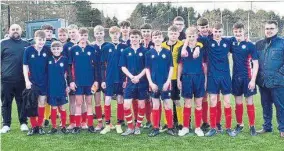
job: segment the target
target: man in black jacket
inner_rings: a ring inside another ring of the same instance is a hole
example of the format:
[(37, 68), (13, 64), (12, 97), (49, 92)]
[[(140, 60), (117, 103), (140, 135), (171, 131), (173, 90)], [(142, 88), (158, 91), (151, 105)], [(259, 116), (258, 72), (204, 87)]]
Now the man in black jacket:
[(12, 24), (9, 30), (9, 38), (1, 41), (1, 85), (2, 85), (1, 89), (2, 111), (3, 123), (3, 127), (0, 131), (0, 133), (6, 133), (10, 130), (11, 120), (11, 116), (12, 102), (15, 97), (17, 105), (18, 113), (19, 120), (21, 125), (21, 131), (28, 131), (27, 122), (27, 118), (25, 114), (21, 114), (22, 106), (22, 92), (25, 88), (25, 83), (23, 73), (22, 64), (23, 54), (26, 47), (30, 45), (28, 42), (21, 39), (22, 30), (20, 26), (16, 24)]
[(259, 87), (259, 89), (261, 96), (261, 102), (263, 110), (263, 115), (264, 123), (262, 129), (257, 132), (261, 134), (263, 133), (272, 132), (272, 112), (273, 114), (272, 106), (273, 102), (275, 104), (276, 110), (278, 126), (278, 130), (280, 131), (280, 136), (284, 139), (284, 39), (277, 36), (278, 30), (278, 25), (276, 21), (267, 21), (265, 24), (265, 39), (261, 40), (256, 43), (256, 47), (258, 51), (259, 63), (259, 70), (256, 82)]

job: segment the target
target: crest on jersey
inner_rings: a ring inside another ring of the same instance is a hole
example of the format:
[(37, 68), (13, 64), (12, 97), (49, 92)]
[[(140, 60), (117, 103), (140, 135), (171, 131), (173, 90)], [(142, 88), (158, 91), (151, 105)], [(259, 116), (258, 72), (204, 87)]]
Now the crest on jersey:
[(143, 56), (143, 53), (140, 52), (139, 55), (140, 57)]
[(52, 61), (49, 61), (49, 64), (52, 64)]
[(109, 49), (109, 52), (112, 52), (112, 49)]
[(43, 53), (43, 57), (46, 57), (46, 53)]
[(242, 49), (246, 49), (246, 45), (242, 45)]
[(67, 49), (70, 50), (72, 48), (70, 47)]
[(162, 58), (166, 58), (166, 55), (164, 54), (163, 53)]
[(79, 55), (79, 52), (74, 53), (77, 55)]
[(235, 46), (235, 42), (234, 42), (231, 44)]
[(123, 49), (119, 50), (122, 52), (123, 52)]
[(171, 93), (169, 91), (168, 96), (171, 96)]
[(150, 47), (151, 49), (155, 47), (153, 46), (152, 44)]
[(60, 66), (63, 67), (65, 65), (62, 63), (60, 63)]
[(31, 58), (35, 58), (35, 55), (33, 54), (32, 53)]
[(133, 54), (129, 53), (127, 54), (130, 56)]
[(91, 52), (87, 52), (87, 53), (90, 57), (91, 53)]
[(211, 47), (215, 47), (215, 45), (216, 44), (212, 43)]
[(150, 57), (154, 58), (156, 56), (153, 55)]
[(223, 46), (225, 48), (228, 46), (224, 43)]

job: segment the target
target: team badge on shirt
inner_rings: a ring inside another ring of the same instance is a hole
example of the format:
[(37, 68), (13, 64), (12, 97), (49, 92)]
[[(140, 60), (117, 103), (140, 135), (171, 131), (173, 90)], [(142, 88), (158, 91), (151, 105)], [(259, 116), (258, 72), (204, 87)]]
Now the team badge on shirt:
[(246, 45), (242, 45), (242, 49), (246, 49)]
[(91, 53), (91, 52), (87, 52), (87, 53), (90, 57)]
[(49, 61), (49, 64), (52, 64), (52, 61)]
[(154, 58), (156, 56), (153, 55), (150, 57)]
[(215, 45), (216, 44), (212, 43), (211, 47), (215, 47)]
[(139, 55), (140, 57), (144, 55), (140, 52)]
[(112, 52), (112, 49), (109, 49), (109, 52)]
[(133, 54), (130, 53), (127, 55), (131, 56)]
[(32, 53), (31, 58), (35, 58), (35, 55), (33, 54)]
[(67, 49), (70, 50), (72, 48), (70, 47)]
[(152, 44), (150, 47), (151, 49), (155, 47), (153, 46)]
[(46, 57), (46, 53), (43, 53), (43, 57)]
[(224, 43), (223, 46), (225, 48), (228, 46)]
[(168, 96), (171, 96), (171, 93), (169, 91)]
[(77, 55), (79, 55), (79, 52), (74, 53)]
[(166, 58), (166, 55), (164, 54), (163, 53), (162, 58)]
[(233, 42), (232, 45), (235, 46), (235, 42)]
[(60, 66), (63, 67), (65, 65), (62, 63), (60, 63)]
[(123, 49), (121, 49), (121, 52), (123, 52)]

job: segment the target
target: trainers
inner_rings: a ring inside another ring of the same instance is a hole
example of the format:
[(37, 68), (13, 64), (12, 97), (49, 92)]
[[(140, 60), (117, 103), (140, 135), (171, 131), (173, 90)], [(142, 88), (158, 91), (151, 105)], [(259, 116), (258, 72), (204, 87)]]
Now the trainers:
[(151, 122), (147, 122), (144, 126), (143, 128), (148, 129), (152, 127), (152, 126)]
[(39, 127), (38, 132), (40, 135), (44, 135), (45, 133), (44, 129), (42, 128), (44, 127)]
[(201, 128), (195, 128), (195, 134), (200, 137), (204, 136), (204, 133)]
[(38, 127), (33, 127), (35, 128), (32, 128), (28, 131), (27, 136), (31, 136), (38, 133)]
[(251, 136), (256, 136), (257, 135), (256, 130), (254, 126), (250, 126), (250, 132)]
[(181, 130), (183, 127), (183, 125), (180, 125), (176, 126), (176, 128), (177, 130)]
[(235, 128), (235, 133), (238, 134), (243, 130), (244, 126), (239, 124), (237, 124)]
[(80, 128), (78, 127), (74, 127), (72, 131), (72, 134), (79, 134), (80, 132)]
[(284, 138), (284, 132), (280, 132), (280, 137), (283, 138)]
[(110, 129), (110, 125), (106, 125), (104, 129), (100, 132), (100, 134), (104, 134), (103, 135), (109, 132), (110, 132), (111, 128)]
[(258, 134), (271, 133), (272, 131), (272, 129), (268, 130), (264, 129), (263, 129), (256, 131)]
[(168, 130), (168, 126), (166, 125), (163, 126), (163, 127), (159, 129), (159, 132), (162, 133)]
[(154, 137), (158, 135), (159, 133), (159, 129), (154, 129), (147, 135), (150, 137)]
[(56, 128), (52, 128), (48, 133), (49, 134), (53, 134), (57, 133), (58, 130)]
[(111, 131), (112, 130), (113, 130), (117, 128), (111, 124), (109, 124), (110, 126)]
[(62, 133), (65, 134), (69, 133), (69, 131), (64, 127), (62, 127), (61, 130)]
[(120, 135), (125, 136), (126, 136), (130, 135), (134, 133), (134, 129), (127, 128), (125, 132)]
[(96, 131), (94, 127), (93, 126), (89, 126), (91, 127), (88, 127), (88, 132), (93, 133), (97, 132)]
[(136, 135), (140, 135), (141, 133), (140, 127), (139, 129), (137, 126), (134, 130), (134, 134)]
[(123, 131), (121, 127), (121, 125), (116, 125), (115, 128), (116, 128), (116, 132), (119, 134), (123, 133)]
[(181, 131), (180, 129), (178, 132), (178, 136), (184, 136), (189, 133), (189, 128), (183, 127)]
[(167, 135), (168, 134), (172, 136), (175, 136), (176, 134), (173, 128), (169, 128), (167, 131)]
[(207, 123), (203, 123), (201, 127), (201, 128), (203, 131), (207, 131), (210, 127), (211, 126)]
[(217, 134), (217, 130), (213, 128), (211, 128), (205, 135), (205, 136), (210, 137), (211, 137)]
[(30, 130), (29, 129), (28, 127), (27, 124), (21, 124), (20, 129), (22, 132)]
[(217, 124), (217, 132), (219, 133), (223, 133), (222, 125), (221, 124)]
[(229, 128), (230, 129), (226, 129), (226, 132), (229, 136), (234, 137), (237, 135), (236, 133)]
[(98, 124), (95, 129), (97, 131), (101, 131), (103, 128), (103, 123), (98, 123)]
[(44, 127), (48, 127), (49, 125), (49, 120), (45, 119), (44, 123)]
[(0, 131), (1, 135), (2, 134), (6, 133), (10, 131), (10, 127), (8, 126), (3, 126), (1, 130)]
[(88, 127), (86, 123), (81, 123), (81, 128), (85, 130), (86, 129), (88, 129)]
[(67, 130), (73, 130), (75, 126), (74, 122), (73, 124), (72, 122), (67, 128)]

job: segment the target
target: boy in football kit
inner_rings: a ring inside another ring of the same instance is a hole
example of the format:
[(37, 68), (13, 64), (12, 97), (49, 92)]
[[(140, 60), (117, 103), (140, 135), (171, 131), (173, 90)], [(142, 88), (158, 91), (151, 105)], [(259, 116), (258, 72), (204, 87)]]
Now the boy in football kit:
[(105, 103), (104, 107), (105, 117), (105, 121), (106, 125), (104, 129), (99, 133), (101, 134), (105, 134), (111, 131), (111, 124), (110, 120), (111, 114), (111, 104), (112, 96), (117, 95), (117, 125), (115, 126), (116, 130), (116, 132), (120, 134), (123, 132), (121, 128), (121, 125), (124, 119), (123, 98), (123, 88), (125, 84), (125, 77), (122, 72), (119, 66), (119, 61), (121, 54), (125, 48), (129, 47), (128, 46), (119, 42), (120, 33), (120, 29), (116, 26), (112, 26), (109, 30), (110, 37), (112, 42), (106, 45), (102, 48), (101, 63), (101, 67), (102, 81), (101, 86), (104, 90), (105, 96)]
[(119, 26), (121, 30), (121, 35), (120, 42), (127, 45), (128, 46), (132, 45), (130, 43), (129, 35), (131, 23), (128, 21), (122, 21), (119, 25)]
[(63, 45), (67, 43), (68, 39), (68, 30), (65, 28), (58, 28), (58, 39)]
[(102, 49), (106, 44), (107, 46), (108, 42), (105, 42), (104, 39), (105, 34), (104, 29), (104, 27), (100, 25), (98, 25), (94, 27), (94, 34), (95, 40), (93, 44), (96, 50), (97, 51), (96, 56), (98, 63), (96, 64), (98, 69), (98, 75), (97, 79), (98, 83), (98, 87), (96, 93), (94, 94), (95, 102), (95, 109), (96, 119), (98, 120), (98, 124), (95, 129), (97, 131), (99, 131), (103, 129), (102, 113), (101, 100), (101, 94), (102, 90), (101, 85), (102, 80), (101, 73), (101, 67), (100, 62), (102, 53)]
[(186, 57), (182, 57), (181, 54), (182, 46), (180, 49), (177, 60), (178, 64), (178, 71), (177, 84), (178, 88), (182, 90), (182, 96), (184, 99), (183, 122), (183, 126), (182, 130), (179, 130), (178, 135), (183, 136), (189, 133), (190, 125), (191, 120), (190, 119), (191, 115), (192, 99), (194, 95), (195, 109), (195, 133), (199, 136), (204, 136), (204, 134), (200, 127), (202, 118), (202, 99), (205, 92), (205, 83), (206, 79), (203, 69), (202, 71), (203, 61), (206, 57), (204, 48), (200, 48), (199, 54), (194, 53), (197, 47), (198, 31), (195, 27), (189, 27), (186, 31), (187, 38), (184, 46), (189, 55)]
[(65, 133), (69, 133), (68, 132), (66, 128), (66, 111), (63, 105), (67, 103), (66, 95), (69, 91), (69, 87), (67, 85), (66, 77), (67, 79), (68, 62), (67, 57), (60, 55), (63, 50), (63, 46), (61, 42), (57, 41), (54, 42), (52, 42), (51, 47), (51, 51), (53, 55), (48, 58), (48, 77), (47, 75), (48, 82), (48, 86), (47, 84), (48, 90), (47, 89), (48, 99), (48, 104), (51, 105), (51, 117), (52, 129), (47, 133), (50, 134), (54, 134), (58, 132), (56, 123), (57, 113), (57, 109), (59, 109), (62, 124), (61, 125), (61, 132), (65, 134)]
[(172, 136), (176, 134), (173, 129), (173, 115), (171, 107), (170, 99), (171, 95), (170, 87), (171, 83), (171, 79), (173, 72), (173, 64), (171, 51), (163, 48), (161, 46), (163, 39), (164, 39), (161, 31), (152, 31), (152, 39), (155, 45), (155, 47), (149, 50), (146, 54), (146, 62), (145, 60), (146, 68), (146, 73), (150, 88), (151, 88), (151, 94), (153, 106), (152, 111), (152, 117), (153, 129), (148, 136), (153, 137), (159, 134), (160, 112), (160, 97), (162, 101), (163, 99), (166, 117), (167, 119), (168, 129), (167, 133)]
[[(147, 80), (145, 74), (145, 56), (147, 49), (140, 46), (141, 34), (140, 30), (131, 30), (130, 35), (131, 47), (126, 48), (121, 54), (120, 61), (119, 65), (124, 73), (127, 77), (127, 83), (124, 94), (124, 115), (127, 122), (128, 127), (125, 132), (120, 135), (125, 136), (132, 134), (138, 135), (141, 134), (140, 129), (141, 123), (142, 123), (145, 111), (145, 101), (148, 97), (148, 89), (149, 89)], [(133, 119), (131, 109), (131, 105), (132, 99), (138, 100), (138, 114), (136, 122), (134, 126), (132, 119)]]
[(236, 133), (240, 133), (243, 128), (243, 119), (242, 121), (243, 113), (243, 108), (242, 99), (243, 94), (247, 103), (247, 112), (249, 121), (250, 133), (253, 136), (257, 135), (254, 124), (255, 124), (255, 110), (253, 100), (253, 96), (257, 93), (256, 91), (255, 82), (258, 71), (259, 64), (258, 63), (258, 57), (256, 48), (254, 44), (245, 40), (244, 24), (240, 23), (235, 23), (233, 26), (233, 32), (234, 36), (232, 39), (232, 50), (231, 50), (233, 61), (233, 65), (232, 88), (232, 94), (234, 95), (236, 104), (235, 111), (237, 123), (235, 130)]
[[(180, 92), (177, 85), (177, 75), (178, 69), (177, 58), (179, 49), (183, 44), (184, 43), (180, 40), (178, 38), (180, 34), (179, 29), (177, 26), (173, 25), (168, 28), (168, 34), (169, 40), (162, 43), (162, 47), (171, 51), (172, 53), (173, 61), (173, 65), (174, 65), (172, 78), (171, 85), (171, 98), (174, 104), (175, 104), (173, 109), (174, 119), (174, 125), (179, 129), (183, 128), (182, 127), (182, 107), (180, 103)], [(161, 131), (166, 131), (167, 127), (167, 122), (165, 118), (164, 117), (164, 121), (165, 125)]]
[(26, 88), (29, 89), (34, 88), (39, 89), (38, 106), (38, 117), (30, 117), (30, 122), (32, 127), (28, 133), (29, 136), (38, 133), (41, 135), (45, 134), (45, 133), (42, 127), (43, 121), (44, 119), (45, 107), (47, 91), (47, 72), (48, 52), (50, 51), (49, 47), (48, 47), (44, 45), (46, 41), (45, 32), (41, 30), (39, 30), (35, 32), (34, 36), (35, 44), (32, 46), (27, 47), (24, 53), (23, 60), (23, 73), (25, 78)]
[(184, 41), (186, 38), (186, 36), (183, 30), (185, 26), (185, 22), (183, 18), (184, 17), (178, 16), (174, 18), (173, 23), (174, 26), (178, 27), (180, 33), (178, 38), (180, 41)]
[(93, 65), (96, 63), (95, 50), (92, 46), (87, 44), (88, 38), (88, 29), (84, 28), (79, 28), (79, 41), (78, 45), (72, 47), (70, 51), (70, 55), (68, 59), (69, 61), (70, 71), (73, 65), (74, 69), (74, 73), (71, 77), (70, 89), (76, 92), (75, 93), (76, 108), (75, 109), (75, 120), (76, 126), (72, 132), (73, 134), (80, 133), (81, 120), (82, 108), (82, 104), (85, 102), (87, 106), (87, 122), (88, 130), (91, 134), (95, 132), (93, 125), (93, 115), (92, 98), (92, 94), (91, 90), (92, 86), (98, 87), (98, 83), (96, 79), (98, 73), (97, 68)]
[[(148, 50), (154, 48), (154, 44), (151, 39), (152, 27), (150, 24), (146, 23), (142, 25), (141, 25), (140, 29), (142, 36), (141, 44), (139, 44)], [(150, 98), (148, 98), (145, 102), (145, 110), (146, 124), (142, 127), (145, 128), (150, 128), (152, 127), (151, 120), (151, 115), (152, 107)], [(135, 114), (135, 109), (134, 111), (134, 118), (137, 119), (137, 114)]]

